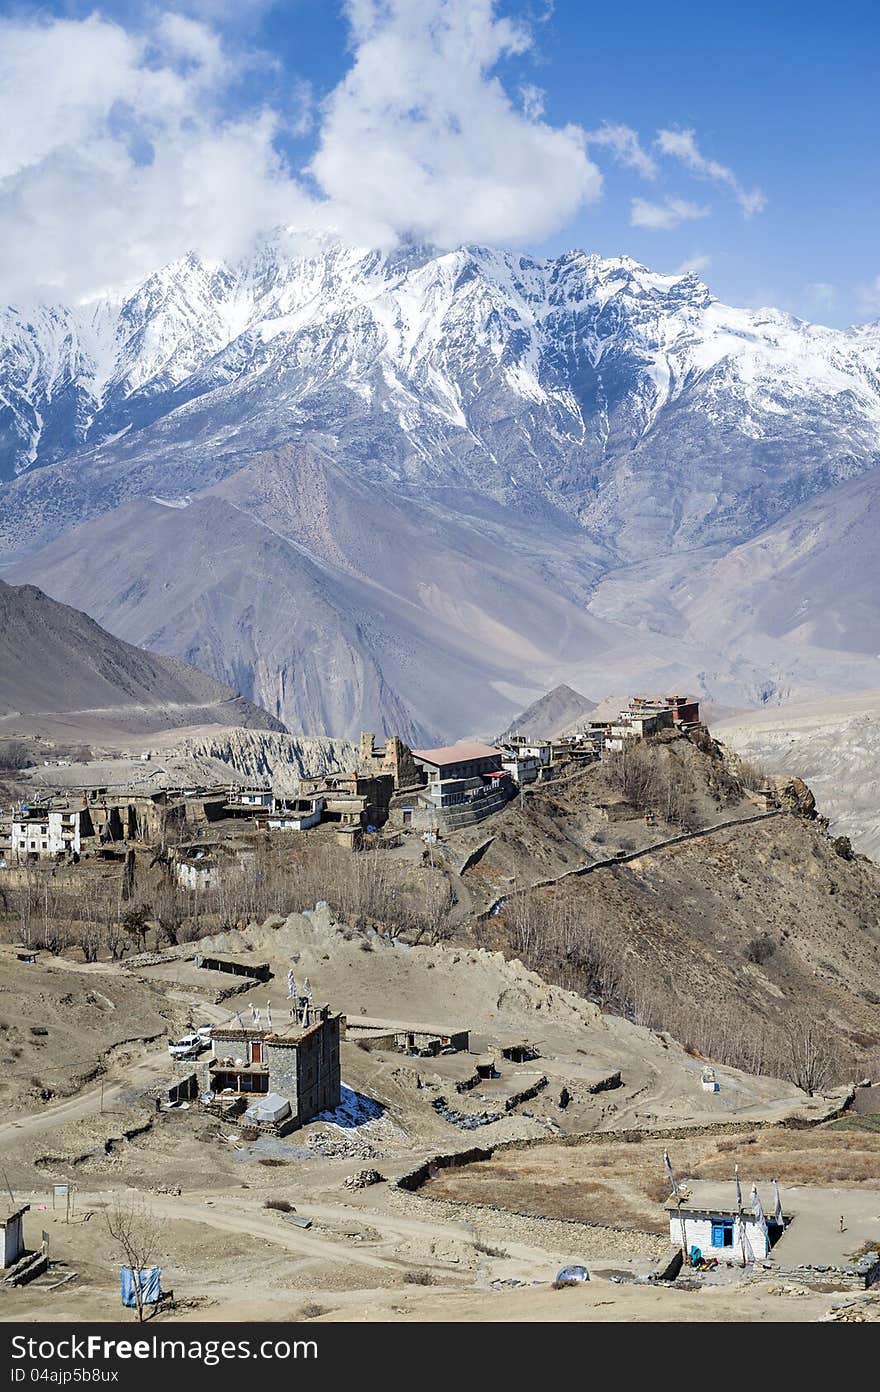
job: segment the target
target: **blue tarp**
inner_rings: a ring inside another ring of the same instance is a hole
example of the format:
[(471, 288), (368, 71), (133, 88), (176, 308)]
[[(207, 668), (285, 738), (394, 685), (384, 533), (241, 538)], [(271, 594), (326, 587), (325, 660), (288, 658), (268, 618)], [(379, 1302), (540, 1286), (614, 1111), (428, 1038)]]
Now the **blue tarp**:
[[(141, 1269), (139, 1273), (139, 1286), (142, 1293), (142, 1304), (153, 1304), (159, 1301), (161, 1293), (161, 1268), (155, 1267)], [(132, 1268), (120, 1268), (120, 1274), (121, 1296), (122, 1302), (126, 1307), (133, 1308), (137, 1306), (135, 1279), (136, 1274)]]

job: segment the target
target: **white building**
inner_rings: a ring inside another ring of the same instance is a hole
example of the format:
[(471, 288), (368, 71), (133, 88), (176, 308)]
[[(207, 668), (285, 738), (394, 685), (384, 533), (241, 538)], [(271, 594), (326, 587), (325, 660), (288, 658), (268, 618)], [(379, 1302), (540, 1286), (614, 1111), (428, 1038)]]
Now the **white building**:
[(12, 854), (18, 860), (24, 860), (30, 857), (51, 858), (61, 855), (81, 854), (82, 838), (93, 834), (90, 814), (87, 809), (61, 809), (57, 810), (24, 808), (12, 818)]
[(540, 766), (538, 760), (534, 757), (528, 755), (519, 748), (514, 756), (505, 754), (502, 758), (502, 769), (520, 786), (537, 781)]
[(778, 1223), (775, 1192), (770, 1185), (761, 1186), (759, 1193), (764, 1218), (753, 1210), (749, 1186), (744, 1188), (742, 1208), (738, 1203), (734, 1181), (725, 1183), (695, 1182), (680, 1186), (679, 1193), (670, 1197), (665, 1206), (669, 1215), (670, 1241), (675, 1248), (684, 1245), (688, 1254), (696, 1246), (704, 1258), (713, 1258), (739, 1265), (765, 1260), (770, 1250), (771, 1244), (782, 1231), (785, 1221)]
[(272, 808), (274, 801), (272, 790), (249, 788), (236, 789), (234, 794), (230, 797), (229, 801), (250, 806)]
[(179, 861), (176, 866), (176, 878), (181, 887), (192, 890), (204, 890), (212, 888), (217, 883), (218, 873), (218, 868), (212, 860), (207, 857), (203, 859), (185, 860)]
[(4, 1270), (14, 1265), (25, 1253), (22, 1216), (29, 1210), (29, 1204), (23, 1204), (9, 1211), (4, 1218), (0, 1218), (0, 1264)]
[(279, 807), (258, 819), (258, 825), (271, 831), (282, 830), (302, 831), (320, 824), (326, 802), (323, 797), (317, 797), (292, 799), (287, 807)]
[(546, 766), (551, 762), (552, 750), (552, 745), (549, 740), (529, 741), (525, 739), (514, 739), (509, 748), (519, 756), (535, 760), (541, 766)]

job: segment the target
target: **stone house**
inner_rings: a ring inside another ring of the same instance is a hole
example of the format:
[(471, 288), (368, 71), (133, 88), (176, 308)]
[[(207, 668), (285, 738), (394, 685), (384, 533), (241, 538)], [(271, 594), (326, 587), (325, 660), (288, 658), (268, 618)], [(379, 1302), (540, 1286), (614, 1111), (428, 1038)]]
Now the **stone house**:
[(37, 859), (80, 856), (83, 848), (83, 841), (95, 835), (88, 808), (57, 808), (43, 807), (24, 807), (12, 815), (11, 854), (17, 860)]
[(393, 790), (414, 786), (423, 781), (423, 775), (413, 756), (412, 750), (397, 736), (386, 736), (384, 742), (378, 743), (374, 734), (362, 731), (359, 742), (358, 771), (366, 775), (377, 775), (390, 774), (393, 779)]
[(290, 1103), (292, 1127), (302, 1126), (320, 1112), (339, 1107), (341, 1092), (340, 1043), (345, 1019), (325, 1005), (314, 1009), (307, 1025), (293, 1021), (274, 1028), (231, 1026), (212, 1030), (212, 1057), (208, 1066), (209, 1088), (216, 1094), (249, 1097), (277, 1093)]

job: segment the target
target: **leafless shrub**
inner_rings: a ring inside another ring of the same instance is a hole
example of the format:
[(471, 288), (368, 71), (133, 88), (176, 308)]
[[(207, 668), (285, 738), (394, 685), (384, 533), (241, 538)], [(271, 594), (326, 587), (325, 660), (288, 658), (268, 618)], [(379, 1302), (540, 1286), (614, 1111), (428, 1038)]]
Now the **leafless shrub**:
[(751, 791), (760, 791), (766, 789), (772, 781), (765, 766), (756, 761), (738, 757), (735, 762), (735, 771), (738, 782), (743, 789)]
[(507, 1257), (508, 1253), (502, 1249), (495, 1248), (479, 1240), (474, 1242), (474, 1249), (476, 1252), (489, 1257), (501, 1259)]
[(281, 1198), (268, 1198), (264, 1201), (263, 1208), (284, 1213), (289, 1213), (293, 1211), (293, 1207), (288, 1200)]
[(636, 806), (655, 813), (668, 823), (691, 829), (693, 818), (689, 778), (682, 762), (669, 747), (643, 741), (625, 740), (623, 750), (612, 752), (606, 761), (607, 772), (612, 785), (617, 787), (629, 801)]
[(427, 1270), (411, 1270), (404, 1273), (403, 1279), (405, 1283), (413, 1285), (430, 1286), (435, 1284), (435, 1279), (433, 1273)]
[(144, 1300), (141, 1286), (140, 1273), (153, 1265), (158, 1251), (161, 1225), (141, 1199), (135, 1198), (119, 1198), (103, 1216), (111, 1238), (119, 1249), (125, 1265), (132, 1272), (138, 1323), (144, 1320)]
[(765, 932), (750, 940), (745, 949), (745, 956), (748, 961), (755, 964), (762, 965), (772, 957), (776, 950), (776, 944)]
[(0, 769), (14, 771), (32, 767), (36, 762), (33, 752), (26, 742), (17, 740), (0, 741)]

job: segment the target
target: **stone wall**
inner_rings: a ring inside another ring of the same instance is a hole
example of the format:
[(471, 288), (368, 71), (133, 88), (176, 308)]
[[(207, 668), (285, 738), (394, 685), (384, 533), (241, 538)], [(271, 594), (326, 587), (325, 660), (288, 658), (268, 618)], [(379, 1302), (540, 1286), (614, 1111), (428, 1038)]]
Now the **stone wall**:
[(414, 761), (411, 749), (398, 736), (388, 736), (377, 744), (375, 734), (363, 731), (360, 736), (358, 756), (359, 771), (367, 775), (392, 774), (395, 790), (422, 783), (424, 779), (420, 768)]

